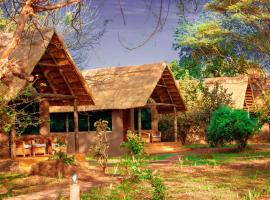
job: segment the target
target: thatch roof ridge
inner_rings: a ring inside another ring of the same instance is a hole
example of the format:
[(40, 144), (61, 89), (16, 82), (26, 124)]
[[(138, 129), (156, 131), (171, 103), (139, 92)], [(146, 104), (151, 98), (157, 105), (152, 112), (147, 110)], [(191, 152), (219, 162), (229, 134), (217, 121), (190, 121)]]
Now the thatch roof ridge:
[[(49, 45), (56, 36), (58, 42), (59, 41), (63, 51), (66, 59), (68, 60), (73, 71), (76, 75), (83, 87), (82, 88), (86, 93), (90, 99), (93, 99), (91, 90), (88, 86), (86, 81), (77, 67), (68, 50), (64, 42), (62, 37), (60, 37), (54, 28), (48, 28), (44, 29), (25, 32), (22, 39), (18, 46), (10, 56), (10, 59), (14, 60), (24, 69), (26, 74), (30, 75), (41, 59), (44, 55)], [(18, 78), (19, 77), (14, 77), (9, 87), (3, 84), (0, 85), (1, 92), (0, 97), (5, 99), (10, 100), (16, 96), (25, 87), (26, 81)], [(8, 42), (12, 37), (12, 34), (8, 33), (9, 34), (1, 33), (0, 36), (1, 46), (0, 53), (5, 50), (5, 46), (7, 46)], [(5, 42), (2, 43), (3, 38), (6, 38)]]
[(236, 84), (246, 82), (248, 82), (249, 78), (247, 75), (238, 75), (240, 76), (230, 77), (221, 77), (207, 78), (203, 81), (207, 84), (219, 83), (226, 84)]
[(161, 61), (159, 62), (144, 64), (146, 63), (142, 64), (130, 65), (112, 66), (105, 66), (93, 68), (82, 70), (82, 74), (84, 72), (98, 70), (98, 71), (101, 70), (108, 70), (119, 69), (123, 69), (125, 70), (129, 68), (134, 68), (138, 67), (141, 68), (145, 68), (153, 66), (157, 66), (160, 67), (160, 63), (163, 67), (166, 67), (167, 65), (165, 61)]
[(239, 75), (241, 76), (231, 77), (222, 77), (208, 78), (204, 80), (204, 82), (207, 86), (211, 88), (212, 87), (217, 83), (225, 89), (227, 89), (227, 92), (228, 94), (232, 94), (231, 99), (232, 97), (232, 105), (230, 105), (234, 108), (241, 109), (245, 106), (244, 105), (247, 89), (249, 84), (249, 77), (245, 75)]
[[(103, 68), (99, 68), (91, 70), (84, 70), (82, 73), (88, 82), (93, 91), (94, 100), (96, 103), (96, 109), (117, 109), (141, 107), (145, 105), (150, 95), (149, 93), (153, 91), (156, 83), (159, 80), (166, 65), (167, 64), (161, 63), (156, 63), (140, 65), (115, 67)], [(112, 99), (114, 96), (114, 102), (111, 98), (110, 102), (105, 102), (101, 97), (108, 97), (109, 95)], [(150, 74), (144, 71), (153, 72), (151, 83), (148, 79), (150, 78), (144, 75)], [(120, 103), (121, 99), (127, 99), (132, 96), (135, 98), (124, 101)], [(142, 88), (142, 84), (144, 87), (144, 91), (138, 89)], [(135, 81), (136, 77), (141, 78), (136, 80)], [(123, 80), (125, 79), (129, 79), (128, 81)], [(117, 79), (123, 79), (121, 84), (121, 80)], [(128, 96), (122, 96), (124, 95), (129, 95)], [(137, 90), (134, 90), (135, 87)]]
[[(156, 91), (154, 91), (161, 80), (161, 78), (165, 72), (167, 81), (169, 80), (170, 87), (172, 91), (175, 102), (173, 103), (177, 104), (177, 110), (181, 111), (185, 110), (185, 106), (182, 98), (179, 92), (178, 84), (175, 83), (174, 77), (167, 64), (163, 62), (147, 64), (142, 65), (101, 68), (86, 70), (82, 72), (93, 92), (93, 96), (95, 104), (94, 106), (88, 106), (78, 108), (82, 111), (93, 110), (118, 109), (128, 109), (133, 108), (144, 107), (151, 96)], [(52, 108), (50, 112), (58, 112), (61, 111), (57, 108)], [(167, 92), (164, 93), (167, 95)]]

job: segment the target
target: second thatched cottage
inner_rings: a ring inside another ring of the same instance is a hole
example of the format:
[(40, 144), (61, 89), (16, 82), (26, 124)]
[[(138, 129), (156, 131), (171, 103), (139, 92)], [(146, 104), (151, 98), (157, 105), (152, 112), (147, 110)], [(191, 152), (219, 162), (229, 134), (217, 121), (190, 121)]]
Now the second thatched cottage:
[[(94, 142), (94, 122), (100, 119), (108, 120), (111, 131), (108, 136), (110, 146), (109, 153), (113, 155), (121, 153), (120, 145), (126, 138), (128, 130), (135, 130), (140, 134), (146, 132), (154, 134), (158, 132), (158, 114), (169, 113), (174, 114), (174, 124), (175, 142), (177, 139), (177, 127), (176, 112), (184, 112), (186, 108), (180, 93), (178, 86), (170, 69), (165, 63), (161, 63), (149, 64), (137, 66), (117, 67), (105, 68), (83, 71), (83, 75), (89, 84), (92, 92), (95, 105), (79, 106), (79, 140), (80, 152), (86, 152), (91, 144)], [(64, 108), (57, 106), (50, 106), (51, 118), (51, 132), (60, 132), (65, 133), (73, 131), (72, 113), (73, 109), (70, 105)], [(64, 122), (69, 121), (69, 123)]]

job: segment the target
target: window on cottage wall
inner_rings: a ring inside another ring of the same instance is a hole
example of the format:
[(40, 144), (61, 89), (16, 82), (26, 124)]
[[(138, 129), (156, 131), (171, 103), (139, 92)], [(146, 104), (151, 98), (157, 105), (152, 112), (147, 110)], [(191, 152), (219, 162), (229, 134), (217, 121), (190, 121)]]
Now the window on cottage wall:
[(69, 123), (69, 132), (73, 132), (74, 130), (74, 113), (72, 112), (73, 113), (69, 113), (67, 114)]
[(50, 131), (53, 132), (66, 132), (66, 113), (51, 113), (50, 116)]
[(88, 128), (88, 123), (89, 125), (88, 121), (89, 117), (89, 113), (87, 112), (79, 112), (78, 117), (79, 131), (86, 131), (90, 130)]
[[(112, 114), (111, 110), (105, 110), (107, 111), (87, 112), (79, 112), (78, 115), (79, 132), (94, 131), (96, 130), (94, 126), (94, 123), (100, 119), (108, 121), (108, 126), (111, 131), (112, 127)], [(73, 132), (74, 130), (74, 114), (73, 112), (71, 113), (51, 113), (50, 116), (50, 126), (51, 132), (66, 132), (66, 117), (68, 117), (69, 132)]]
[[(144, 108), (142, 109), (141, 110), (141, 126), (142, 130), (150, 130), (152, 129), (151, 124), (151, 109), (149, 108)], [(138, 109), (134, 109), (134, 116), (135, 130), (138, 130)]]
[(39, 134), (39, 104), (37, 103), (33, 103), (29, 104), (19, 104), (16, 109), (17, 109), (20, 114), (18, 114), (16, 121), (19, 122), (16, 124), (16, 128), (18, 133), (23, 135), (32, 134)]
[(112, 129), (112, 111), (110, 110), (105, 110), (103, 111), (89, 112), (90, 127), (90, 131), (94, 131), (97, 129), (94, 127), (94, 123), (99, 120), (101, 119), (104, 120), (108, 121), (108, 126), (111, 131)]

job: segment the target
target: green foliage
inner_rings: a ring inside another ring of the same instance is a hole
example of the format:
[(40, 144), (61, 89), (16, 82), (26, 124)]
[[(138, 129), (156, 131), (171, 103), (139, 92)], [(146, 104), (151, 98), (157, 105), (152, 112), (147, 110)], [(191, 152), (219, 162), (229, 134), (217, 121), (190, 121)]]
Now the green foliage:
[(0, 116), (2, 116), (1, 121), (3, 121), (3, 132), (7, 134), (11, 132), (11, 129), (13, 125), (14, 125), (16, 129), (16, 133), (19, 135), (25, 130), (30, 127), (38, 127), (40, 123), (40, 121), (37, 110), (31, 108), (35, 108), (37, 100), (37, 98), (32, 96), (33, 89), (31, 84), (30, 84), (23, 90), (17, 95), (17, 97), (10, 101), (8, 101), (2, 97), (0, 97)]
[(196, 59), (189, 58), (183, 57), (179, 62), (179, 64), (177, 60), (172, 61), (172, 62), (170, 65), (170, 67), (174, 75), (177, 80), (180, 80), (187, 76), (189, 76), (193, 78), (200, 78), (201, 76), (201, 70), (202, 66), (201, 66), (200, 62), (196, 61)]
[(143, 177), (144, 170), (143, 172), (142, 167), (146, 165), (146, 163), (143, 157), (139, 156), (130, 156), (128, 155), (121, 161), (120, 165), (124, 168), (125, 173), (128, 177), (128, 179), (134, 182), (136, 182), (140, 181), (141, 177), (142, 175)]
[(71, 165), (75, 164), (75, 156), (73, 155), (71, 156), (64, 152), (63, 152), (61, 147), (67, 146), (66, 145), (63, 140), (62, 140), (59, 138), (57, 138), (56, 144), (58, 148), (58, 151), (55, 152), (54, 155), (51, 156), (50, 159), (63, 161), (66, 165)]
[(144, 151), (144, 143), (145, 145), (144, 141), (142, 141), (141, 137), (137, 134), (129, 130), (128, 129), (127, 137), (127, 141), (123, 142), (121, 145), (121, 147), (127, 148), (133, 156), (134, 155), (141, 155)]
[(108, 149), (109, 147), (106, 135), (108, 133), (105, 133), (109, 130), (108, 126), (108, 122), (100, 119), (101, 120), (96, 121), (94, 125), (96, 129), (96, 134), (95, 143), (90, 147), (89, 152), (97, 161), (102, 168), (105, 173), (105, 171), (107, 166), (108, 158)]
[[(2, 13), (6, 13), (4, 8), (2, 7), (0, 7), (0, 30), (1, 32), (10, 33), (14, 31), (16, 27), (17, 24), (15, 20), (14, 21), (15, 16), (11, 17), (11, 15), (7, 15)], [(0, 1), (1, 3), (3, 2), (1, 1)]]
[(162, 179), (154, 173), (152, 171), (148, 170), (147, 172), (146, 170), (146, 177), (145, 177), (150, 183), (152, 187), (152, 200), (165, 200), (166, 198), (166, 189), (165, 187)]
[[(256, 152), (255, 153), (253, 149), (246, 149), (245, 151), (241, 152), (234, 150), (230, 152), (224, 153), (217, 153), (201, 154), (195, 155), (197, 154), (183, 156), (181, 160), (182, 161), (182, 165), (193, 166), (198, 166), (205, 165), (216, 166), (233, 163), (235, 162), (244, 161), (264, 159), (270, 158), (270, 151), (260, 152)], [(234, 144), (231, 148), (236, 146)], [(223, 148), (229, 148), (227, 147), (220, 147)]]
[(227, 142), (236, 141), (238, 145), (238, 149), (241, 150), (245, 148), (248, 140), (253, 133), (259, 129), (257, 121), (249, 118), (247, 111), (234, 109), (234, 110), (228, 107), (221, 107), (215, 111), (211, 119), (211, 121), (207, 131), (207, 140), (211, 146), (219, 146)]
[(211, 118), (214, 111), (223, 106), (229, 105), (232, 103), (231, 94), (228, 93), (227, 90), (217, 83), (211, 88), (206, 86), (202, 86), (201, 88), (202, 94), (202, 98), (201, 103), (199, 106), (198, 112), (196, 114), (195, 119), (200, 123), (201, 127), (205, 127), (205, 128), (209, 125), (210, 121)]
[(260, 69), (261, 66), (269, 67), (269, 61), (270, 43), (269, 38), (269, 26), (268, 22), (270, 18), (269, 11), (269, 3), (260, 0), (240, 1), (228, 1), (214, 0), (205, 5), (205, 11), (200, 18), (193, 22), (182, 24), (180, 23), (177, 28), (175, 49), (180, 49), (180, 62), (187, 59), (192, 60), (196, 60), (196, 62), (201, 64), (199, 70), (201, 77), (235, 76), (239, 74), (248, 73), (250, 69)]
[[(218, 108), (222, 106), (230, 105), (232, 103), (231, 94), (229, 94), (225, 88), (218, 84), (216, 84), (210, 88), (209, 86), (203, 85), (200, 81), (189, 76), (189, 74), (187, 74), (181, 78), (179, 82), (180, 90), (187, 108), (187, 112), (178, 114), (177, 120), (178, 130), (178, 134), (180, 138), (182, 143), (185, 144), (188, 133), (194, 128), (199, 127), (205, 131), (210, 122), (211, 117), (214, 111)], [(168, 115), (162, 115), (159, 119), (159, 130), (165, 133), (170, 133), (173, 129), (172, 124), (173, 118)]]
[(161, 179), (156, 175), (149, 169), (145, 168), (147, 164), (146, 160), (142, 155), (144, 148), (144, 143), (141, 139), (141, 137), (131, 131), (128, 131), (128, 134), (127, 141), (121, 144), (122, 147), (128, 148), (131, 154), (131, 156), (129, 155), (125, 156), (124, 160), (122, 160), (121, 165), (125, 170), (129, 180), (132, 182), (136, 182), (137, 183), (143, 180), (145, 180), (149, 181), (153, 189), (152, 192), (152, 199), (156, 200), (158, 199), (162, 200), (165, 199), (165, 187)]
[(64, 18), (65, 25), (71, 25), (72, 24), (72, 20), (74, 19), (73, 13), (71, 12), (67, 12), (65, 15), (65, 20)]
[(131, 156), (126, 156), (124, 160), (123, 159), (122, 164), (126, 169), (126, 173), (128, 176), (130, 181), (133, 182), (138, 183), (141, 181), (145, 180), (149, 181), (152, 187), (152, 199), (155, 200), (164, 200), (166, 196), (166, 189), (162, 180), (156, 173), (157, 172), (153, 172), (149, 169), (145, 168), (146, 164), (146, 160), (142, 157), (138, 156), (134, 156), (130, 157)]
[(58, 152), (57, 152), (53, 155), (53, 159), (60, 160), (64, 162), (65, 164), (69, 165), (73, 165), (75, 162), (75, 158), (74, 156), (70, 156), (64, 152), (60, 151)]
[(255, 117), (257, 117), (259, 124), (262, 125), (270, 122), (270, 91), (264, 91), (266, 92), (261, 95), (261, 103), (256, 104), (256, 109)]

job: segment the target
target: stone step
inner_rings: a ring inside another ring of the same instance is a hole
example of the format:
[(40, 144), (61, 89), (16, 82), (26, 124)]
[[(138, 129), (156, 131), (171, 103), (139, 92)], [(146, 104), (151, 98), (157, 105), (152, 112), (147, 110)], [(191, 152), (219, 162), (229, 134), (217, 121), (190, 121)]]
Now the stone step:
[(162, 142), (160, 143), (150, 143), (145, 145), (145, 152), (149, 154), (153, 154), (170, 153), (174, 153), (179, 152), (184, 149), (182, 147), (182, 146), (180, 142)]
[(157, 142), (155, 143), (148, 143), (144, 145), (147, 146), (164, 146), (169, 145), (167, 146), (172, 146), (176, 145), (181, 146), (181, 142)]

